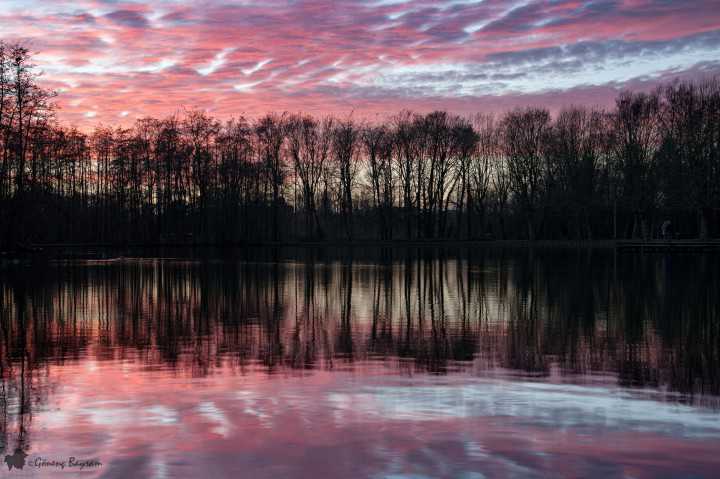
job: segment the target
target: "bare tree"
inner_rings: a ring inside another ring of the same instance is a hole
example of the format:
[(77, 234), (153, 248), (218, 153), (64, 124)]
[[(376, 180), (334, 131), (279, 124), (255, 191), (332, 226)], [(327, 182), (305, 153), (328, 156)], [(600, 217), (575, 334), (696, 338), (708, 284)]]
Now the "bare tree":
[(256, 141), (256, 146), (258, 153), (270, 180), (272, 191), (272, 241), (279, 241), (279, 210), (283, 186), (286, 178), (286, 168), (282, 156), (282, 149), (285, 138), (287, 124), (284, 117), (271, 114), (263, 117), (257, 122), (254, 129)]
[(457, 222), (456, 235), (458, 239), (461, 239), (463, 215), (465, 216), (465, 231), (467, 239), (472, 236), (471, 204), (473, 196), (471, 189), (471, 184), (470, 179), (471, 163), (476, 151), (477, 141), (477, 134), (470, 124), (465, 125), (458, 125), (453, 133), (455, 137), (456, 152), (457, 158), (457, 167), (455, 173), (457, 177), (458, 186), (456, 190), (456, 198)]
[(598, 165), (604, 155), (605, 140), (602, 136), (604, 129), (604, 117), (601, 112), (577, 108), (562, 110), (553, 124), (548, 140), (547, 153), (548, 163), (546, 200), (557, 214), (567, 225), (567, 234), (580, 238), (584, 237), (589, 239), (593, 236), (590, 221), (590, 216), (593, 204), (600, 196), (597, 180)]
[(394, 192), (395, 184), (393, 172), (393, 149), (395, 148), (393, 135), (387, 127), (383, 125), (377, 126), (368, 126), (363, 129), (362, 136), (362, 143), (367, 163), (367, 173), (371, 186), (374, 207), (377, 215), (381, 239), (388, 240), (392, 238), (392, 211), (394, 204)]
[(320, 223), (317, 207), (317, 196), (321, 180), (325, 172), (326, 164), (330, 152), (332, 120), (327, 119), (320, 122), (308, 116), (294, 115), (289, 117), (287, 130), (288, 140), (288, 148), (294, 165), (295, 173), (301, 182), (302, 192), (302, 199), (310, 233), (314, 238), (319, 239), (324, 238), (324, 232)]
[(531, 240), (536, 239), (545, 175), (545, 167), (544, 146), (550, 122), (550, 116), (548, 110), (536, 109), (516, 110), (506, 115), (503, 120), (504, 136), (504, 149), (507, 160), (508, 171), (513, 193), (523, 213), (527, 227), (527, 237)]
[(340, 209), (345, 229), (346, 235), (348, 240), (352, 240), (353, 236), (353, 193), (355, 185), (359, 162), (356, 158), (359, 130), (351, 120), (335, 122), (332, 134), (333, 148), (336, 164), (338, 170), (340, 187)]
[(397, 174), (400, 186), (400, 195), (402, 199), (403, 214), (406, 230), (406, 239), (412, 239), (412, 219), (416, 202), (416, 189), (418, 169), (416, 165), (419, 156), (418, 147), (418, 141), (417, 122), (411, 112), (403, 111), (395, 118), (393, 135), (396, 145), (394, 149)]
[(662, 202), (666, 209), (694, 213), (697, 219), (697, 235), (701, 238), (706, 238), (709, 232), (710, 214), (713, 208), (717, 208), (720, 194), (720, 168), (718, 164), (718, 131), (720, 119), (720, 84), (717, 79), (696, 84), (687, 82), (669, 85), (662, 89), (660, 124), (663, 136), (658, 152), (657, 166), (660, 170), (658, 176), (662, 193)]
[(253, 198), (250, 194), (259, 180), (259, 167), (253, 161), (254, 151), (252, 141), (252, 130), (246, 119), (241, 117), (227, 121), (218, 135), (216, 142), (218, 150), (218, 173), (220, 204), (221, 211), (219, 217), (220, 224), (214, 229), (225, 232), (225, 241), (235, 242), (239, 239), (247, 239), (250, 232), (248, 208)]
[(204, 239), (210, 233), (207, 226), (209, 217), (208, 210), (211, 191), (213, 186), (215, 169), (213, 152), (215, 136), (220, 132), (220, 123), (201, 111), (190, 111), (183, 122), (183, 132), (190, 150), (192, 187), (190, 191), (193, 205), (195, 231), (198, 237)]
[[(476, 139), (476, 150), (470, 159), (469, 170), (469, 178), (470, 186), (468, 190), (468, 236), (472, 237), (470, 216), (475, 212), (478, 216), (481, 229), (485, 224), (488, 197), (493, 186), (495, 187), (497, 198), (506, 202), (507, 194), (507, 186), (500, 183), (503, 178), (504, 170), (503, 171), (500, 133), (493, 116), (482, 115), (475, 117)], [(500, 207), (505, 208), (501, 203)]]
[(630, 235), (635, 238), (641, 236), (646, 239), (649, 234), (647, 222), (647, 215), (655, 206), (657, 200), (655, 182), (655, 167), (654, 163), (655, 153), (659, 143), (659, 97), (657, 93), (648, 94), (623, 92), (617, 100), (614, 121), (615, 162), (622, 179), (621, 188), (621, 201), (624, 209), (632, 212), (632, 218), (629, 224)]

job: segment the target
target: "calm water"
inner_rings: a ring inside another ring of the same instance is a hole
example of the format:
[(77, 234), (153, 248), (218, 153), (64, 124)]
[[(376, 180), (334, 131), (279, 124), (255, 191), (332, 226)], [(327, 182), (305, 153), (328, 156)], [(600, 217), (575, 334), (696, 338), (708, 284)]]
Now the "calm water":
[(76, 475), (82, 460), (97, 460), (83, 469), (84, 477), (314, 477), (456, 477), (718, 477), (720, 464), (720, 262), (716, 256), (618, 256), (606, 250), (446, 252), (397, 250), (380, 252), (275, 254), (256, 252), (235, 260), (142, 259), (4, 267), (0, 272), (1, 446), (6, 461), (26, 458), (22, 470), (0, 463), (7, 477)]

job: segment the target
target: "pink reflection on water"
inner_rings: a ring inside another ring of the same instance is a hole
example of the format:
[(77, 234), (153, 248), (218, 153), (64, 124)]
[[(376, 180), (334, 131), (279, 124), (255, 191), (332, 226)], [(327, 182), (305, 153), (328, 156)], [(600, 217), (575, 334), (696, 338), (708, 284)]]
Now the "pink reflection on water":
[[(360, 365), (352, 372), (314, 371), (304, 374), (284, 373), (271, 375), (251, 367), (242, 375), (220, 366), (214, 374), (199, 378), (172, 369), (143, 370), (138, 362), (83, 361), (48, 367), (48, 377), (54, 393), (33, 414), (28, 463), (37, 458), (98, 458), (104, 465), (87, 473), (89, 477), (529, 477), (541, 476), (600, 477), (713, 476), (720, 466), (720, 425), (712, 412), (695, 407), (669, 404), (620, 393), (612, 388), (557, 386), (504, 379), (484, 380), (463, 374), (450, 377), (385, 375), (376, 365)], [(57, 475), (55, 469), (26, 466), (22, 473), (40, 477)]]

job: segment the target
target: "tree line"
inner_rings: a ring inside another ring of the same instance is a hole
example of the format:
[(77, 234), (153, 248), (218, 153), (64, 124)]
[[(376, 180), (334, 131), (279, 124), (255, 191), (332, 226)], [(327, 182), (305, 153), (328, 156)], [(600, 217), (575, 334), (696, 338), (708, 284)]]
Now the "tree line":
[(674, 236), (706, 238), (720, 236), (720, 79), (667, 83), (650, 92), (622, 91), (611, 109), (571, 106), (553, 115), (545, 108), (518, 108), (501, 115), (458, 116), (441, 110), (425, 114), (404, 111), (379, 122), (366, 122), (347, 117), (315, 117), (301, 113), (270, 113), (256, 119), (240, 117), (222, 121), (198, 109), (160, 119), (142, 117), (131, 128), (100, 126), (90, 133), (60, 124), (55, 116), (54, 93), (42, 87), (29, 51), (21, 45), (0, 43), (0, 249), (11, 249), (19, 244), (54, 242), (161, 243), (184, 242), (223, 243), (300, 241), (417, 240), (658, 238), (661, 223), (670, 220)]

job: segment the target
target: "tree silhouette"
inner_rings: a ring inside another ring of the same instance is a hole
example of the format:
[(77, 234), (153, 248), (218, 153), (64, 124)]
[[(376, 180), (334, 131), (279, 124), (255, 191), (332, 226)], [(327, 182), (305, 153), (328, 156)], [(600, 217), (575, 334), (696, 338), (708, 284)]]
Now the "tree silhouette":
[(351, 119), (317, 118), (304, 114), (267, 114), (254, 121), (239, 117), (222, 122), (199, 109), (161, 119), (141, 118), (129, 127), (98, 127), (90, 134), (62, 125), (54, 118), (53, 93), (43, 88), (29, 52), (23, 45), (0, 43), (0, 250), (26, 250), (36, 243), (172, 244), (239, 244), (261, 242), (400, 240), (529, 239), (658, 238), (661, 223), (672, 220), (674, 235), (703, 238), (720, 237), (720, 80), (666, 84), (650, 92), (622, 92), (611, 110), (570, 107), (554, 115), (542, 108), (516, 109), (496, 118), (481, 114), (466, 119), (441, 110), (424, 114), (405, 111), (380, 122), (362, 123)]

